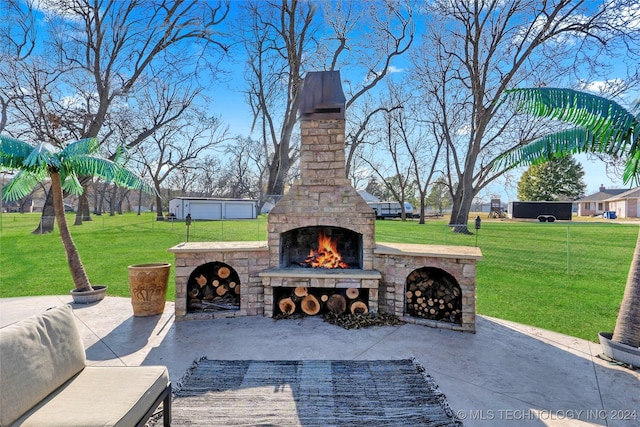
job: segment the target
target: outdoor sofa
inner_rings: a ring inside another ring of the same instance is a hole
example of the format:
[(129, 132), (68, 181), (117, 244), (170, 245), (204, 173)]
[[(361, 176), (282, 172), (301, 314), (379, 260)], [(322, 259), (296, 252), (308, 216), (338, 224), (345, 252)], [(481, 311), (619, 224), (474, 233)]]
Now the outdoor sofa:
[(64, 305), (0, 329), (0, 426), (54, 426), (58, 427), (127, 426), (143, 426), (163, 401), (163, 421), (165, 426), (169, 426), (171, 417), (171, 386), (166, 366), (87, 366), (85, 351), (71, 306)]

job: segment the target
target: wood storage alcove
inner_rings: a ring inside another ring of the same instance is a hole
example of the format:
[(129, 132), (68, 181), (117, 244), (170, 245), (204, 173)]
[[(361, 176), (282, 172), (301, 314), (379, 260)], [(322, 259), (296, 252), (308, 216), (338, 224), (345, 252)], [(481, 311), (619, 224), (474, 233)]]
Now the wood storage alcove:
[(189, 278), (187, 284), (187, 306), (189, 312), (197, 312), (227, 310), (239, 310), (240, 304), (240, 294), (241, 286), (238, 274), (231, 266), (222, 262), (210, 262), (199, 266), (194, 269)]
[(462, 324), (462, 294), (461, 289), (456, 280), (452, 275), (441, 269), (433, 267), (423, 267), (413, 271), (407, 276), (405, 290), (406, 313), (411, 316), (427, 319)]
[(309, 288), (300, 286), (292, 288), (288, 287), (278, 288), (274, 293), (274, 313), (278, 316), (287, 316), (295, 314), (303, 314), (312, 316), (328, 312), (332, 312), (338, 314), (364, 314), (368, 313), (368, 289), (350, 288), (343, 289), (313, 288)]

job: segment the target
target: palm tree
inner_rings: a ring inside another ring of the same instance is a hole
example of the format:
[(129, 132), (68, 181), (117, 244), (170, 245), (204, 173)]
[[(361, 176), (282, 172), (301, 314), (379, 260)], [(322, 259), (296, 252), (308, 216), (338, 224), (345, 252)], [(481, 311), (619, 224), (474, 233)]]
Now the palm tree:
[[(496, 166), (510, 168), (522, 165), (538, 163), (570, 154), (591, 152), (611, 155), (625, 160), (623, 179), (625, 183), (637, 184), (640, 180), (640, 148), (637, 143), (640, 132), (640, 111), (635, 115), (612, 100), (586, 93), (568, 89), (548, 88), (526, 88), (508, 91), (506, 97), (516, 101), (520, 111), (539, 117), (559, 120), (574, 126), (558, 132), (550, 134), (502, 155)], [(639, 233), (620, 309), (617, 318), (612, 341), (635, 348), (640, 347), (640, 235)], [(640, 110), (640, 101), (636, 101), (635, 110)]]
[(39, 181), (50, 178), (53, 197), (55, 218), (58, 224), (67, 259), (76, 291), (80, 292), (93, 290), (73, 240), (66, 220), (63, 203), (63, 191), (78, 195), (82, 193), (83, 189), (78, 176), (96, 176), (118, 185), (153, 193), (153, 189), (142, 180), (123, 166), (123, 153), (120, 149), (114, 161), (102, 158), (96, 154), (100, 146), (96, 138), (83, 139), (72, 143), (59, 150), (48, 143), (41, 143), (34, 147), (23, 141), (4, 135), (0, 137), (0, 170), (18, 171), (13, 179), (2, 190), (2, 200), (13, 201), (29, 195)]

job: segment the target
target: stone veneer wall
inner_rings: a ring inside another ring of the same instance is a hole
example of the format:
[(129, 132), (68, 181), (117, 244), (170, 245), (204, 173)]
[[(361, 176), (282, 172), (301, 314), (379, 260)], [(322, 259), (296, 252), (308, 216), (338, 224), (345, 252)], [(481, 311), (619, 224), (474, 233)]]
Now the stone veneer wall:
[[(479, 249), (474, 247), (467, 247), (428, 245), (411, 245), (382, 243), (378, 245), (375, 251), (375, 264), (374, 268), (382, 274), (379, 290), (379, 308), (381, 312), (392, 313), (409, 322), (447, 329), (475, 332), (476, 318), (476, 261), (482, 257)], [(409, 316), (405, 316), (405, 292), (406, 280), (411, 272), (422, 267), (433, 267), (441, 269), (452, 275), (460, 286), (462, 298), (462, 324), (443, 322)]]
[(268, 219), (268, 242), (271, 268), (280, 267), (280, 234), (296, 228), (314, 226), (334, 226), (346, 228), (362, 235), (363, 245), (363, 269), (368, 270), (373, 269), (373, 256), (375, 228), (375, 213), (353, 187), (346, 177), (345, 160), (345, 120), (300, 120), (301, 133), (300, 178), (271, 210)]
[[(276, 286), (341, 287), (357, 286), (353, 280), (361, 281), (360, 287), (369, 289), (370, 301), (378, 311), (396, 315), (408, 322), (446, 329), (475, 332), (476, 320), (476, 261), (483, 257), (477, 247), (382, 243), (377, 245), (372, 261), (374, 270), (368, 272), (344, 270), (346, 275), (353, 274), (354, 278), (337, 278), (325, 277), (321, 271), (311, 273), (305, 278), (293, 273), (279, 273), (269, 268), (269, 253), (266, 242), (194, 242), (181, 244), (169, 249), (175, 256), (176, 295), (175, 312), (177, 320), (246, 316), (273, 316), (273, 280), (277, 281)], [(423, 267), (437, 267), (447, 272), (455, 278), (462, 291), (462, 324), (444, 322), (405, 316), (405, 288), (407, 276), (414, 270)], [(197, 313), (187, 313), (187, 301), (186, 294), (188, 278), (196, 267), (212, 261), (225, 262), (235, 269), (241, 280), (241, 297), (240, 310)], [(372, 277), (379, 272), (380, 276)]]
[[(264, 289), (258, 273), (268, 268), (269, 264), (269, 253), (265, 242), (191, 242), (178, 245), (168, 250), (175, 254), (175, 278), (176, 282), (175, 313), (177, 320), (190, 319), (206, 319), (211, 318), (264, 315)], [(216, 261), (223, 262), (230, 266), (238, 273), (240, 281), (240, 310), (236, 311), (230, 310), (211, 312), (193, 313), (187, 313), (187, 284), (189, 277), (195, 268), (203, 264)]]

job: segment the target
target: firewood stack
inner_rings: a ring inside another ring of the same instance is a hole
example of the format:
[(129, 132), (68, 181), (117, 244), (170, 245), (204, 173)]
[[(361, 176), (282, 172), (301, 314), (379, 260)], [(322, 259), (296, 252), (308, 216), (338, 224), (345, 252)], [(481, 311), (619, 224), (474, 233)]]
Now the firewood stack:
[(239, 305), (240, 293), (241, 288), (239, 278), (236, 272), (228, 266), (222, 263), (211, 263), (200, 267), (199, 271), (195, 271), (188, 284), (188, 291), (189, 309), (193, 311), (198, 310), (206, 310), (237, 309)]
[(306, 287), (296, 287), (291, 289), (287, 288), (282, 288), (280, 295), (276, 300), (277, 311), (280, 315), (288, 316), (297, 312), (312, 316), (322, 313), (327, 312), (338, 314), (348, 313), (355, 314), (364, 314), (368, 313), (368, 305), (365, 298), (361, 294), (361, 290), (356, 288), (340, 289), (310, 289)]
[(424, 268), (422, 269), (414, 270), (407, 278), (406, 290), (405, 294), (406, 298), (406, 306), (408, 315), (427, 319), (457, 323), (461, 323), (462, 304), (461, 291), (459, 286), (444, 274), (438, 274), (437, 270), (428, 270)]

